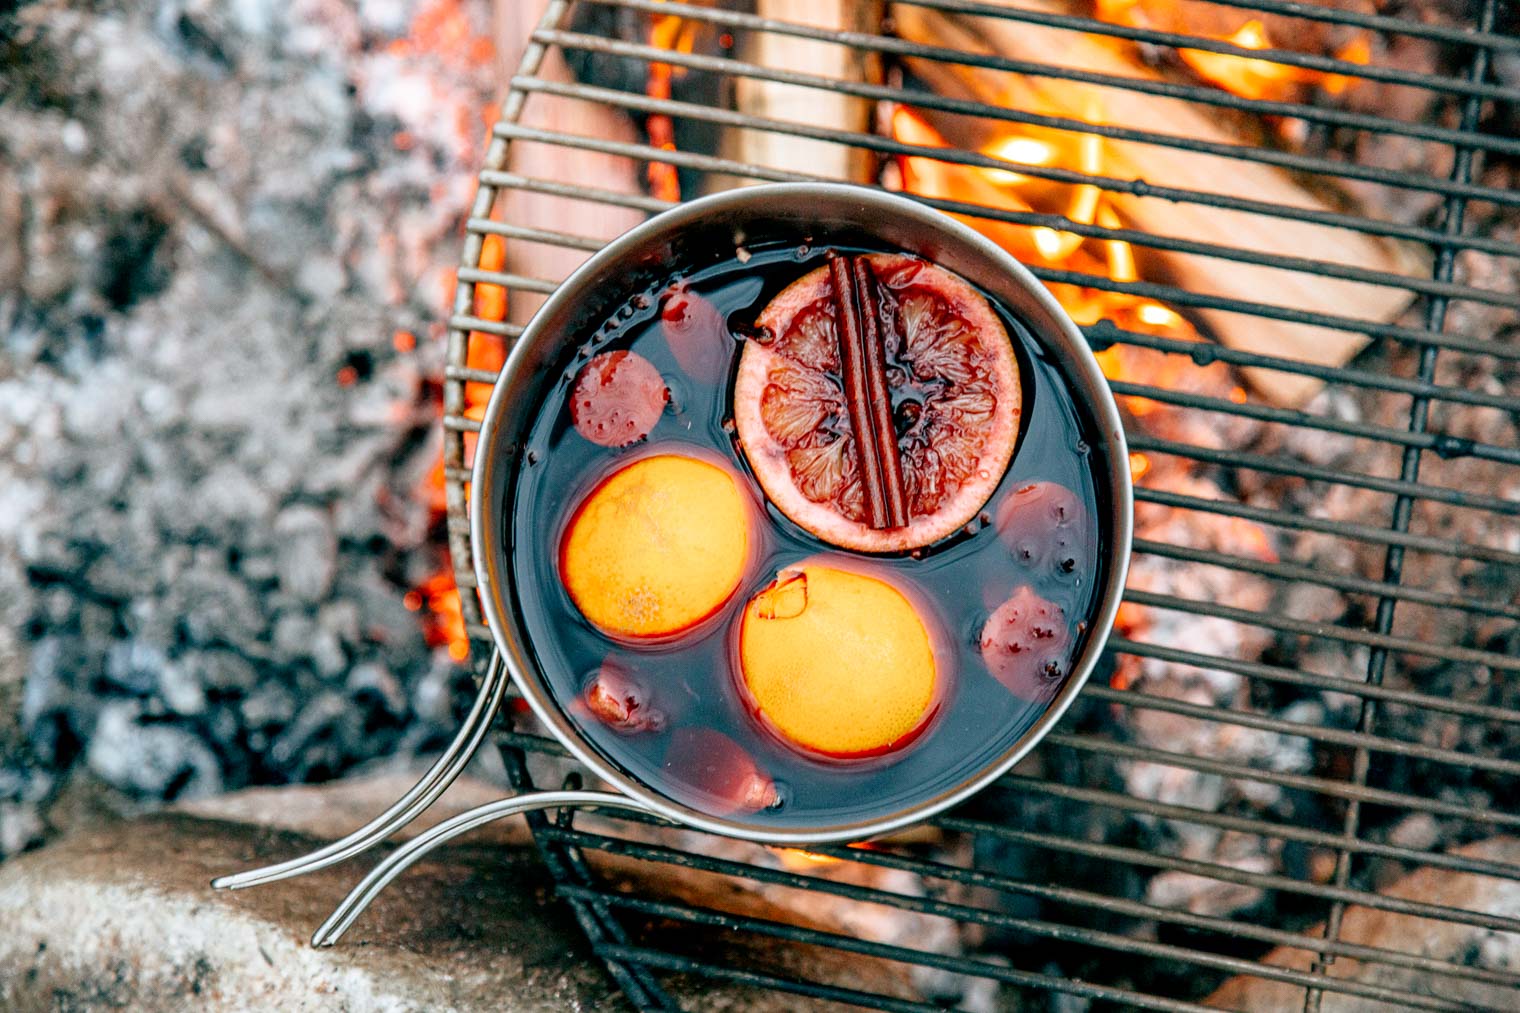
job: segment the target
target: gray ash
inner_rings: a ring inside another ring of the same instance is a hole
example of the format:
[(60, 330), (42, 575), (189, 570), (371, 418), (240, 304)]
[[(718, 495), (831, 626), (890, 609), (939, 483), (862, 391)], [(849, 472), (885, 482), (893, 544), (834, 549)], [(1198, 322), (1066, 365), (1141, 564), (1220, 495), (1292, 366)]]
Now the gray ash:
[[(321, 779), (377, 757), (407, 758), (453, 732), (453, 698), (469, 686), (402, 599), (445, 563), (435, 517), (420, 490), (438, 455), (438, 314), (484, 133), (481, 113), (495, 97), (494, 62), (433, 53), (409, 36), (411, 5), (122, 3), (88, 7), (38, 2), (9, 15), (0, 32), (6, 70), (0, 89), (0, 859), (44, 837), (50, 803), (66, 785), (101, 781), (116, 806), (132, 807), (250, 784)], [(483, 37), (490, 22), (487, 3), (462, 4), (453, 12)]]

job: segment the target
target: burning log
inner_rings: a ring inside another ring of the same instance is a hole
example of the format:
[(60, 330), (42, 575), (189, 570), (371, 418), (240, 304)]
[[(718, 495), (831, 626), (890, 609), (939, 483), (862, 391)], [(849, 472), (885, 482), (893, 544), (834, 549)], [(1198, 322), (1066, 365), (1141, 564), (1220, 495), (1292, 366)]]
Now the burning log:
[[(1122, 224), (1151, 233), (1285, 257), (1306, 257), (1393, 274), (1417, 274), (1428, 260), (1422, 248), (1313, 223), (1107, 191), (1103, 194)], [(909, 69), (941, 93), (998, 106), (1125, 127), (1218, 144), (1240, 144), (1241, 137), (1206, 110), (1179, 99), (909, 57)], [(1257, 303), (1266, 298), (1291, 309), (1378, 322), (1393, 322), (1414, 298), (1405, 290), (1168, 250), (1144, 250), (1141, 256), (1154, 271), (1197, 293)], [(1162, 78), (1120, 50), (1092, 37), (1037, 25), (980, 17), (958, 17), (902, 3), (891, 8), (898, 32), (908, 40), (1079, 71), (1157, 82)], [(1293, 208), (1334, 212), (1346, 199), (1326, 186), (1312, 192), (1280, 168), (1189, 150), (1103, 137), (1103, 165), (1083, 171), (1207, 193), (1219, 191), (1224, 180), (1230, 196)], [(1366, 336), (1329, 328), (1206, 308), (1194, 311), (1219, 341), (1232, 348), (1330, 366), (1342, 366), (1367, 344)], [(1316, 378), (1249, 367), (1243, 372), (1262, 394), (1276, 403), (1299, 407), (1323, 386)], [(934, 124), (957, 144), (997, 152), (1008, 144), (991, 121), (940, 115)], [(1070, 13), (1064, 0), (998, 0), (1006, 7), (1050, 13)], [(1089, 135), (1029, 127), (1029, 136), (1052, 137), (1057, 146), (1078, 147)]]
[[(858, 182), (872, 178), (872, 154), (863, 148), (762, 130), (738, 129), (728, 132), (720, 149), (726, 157), (760, 166)], [(756, 116), (855, 133), (868, 132), (872, 114), (871, 101), (837, 92), (748, 78), (736, 78), (734, 99), (738, 111)], [(839, 44), (768, 32), (751, 33), (741, 51), (744, 60), (775, 70), (803, 72), (845, 81), (876, 81), (881, 77), (877, 54)], [(756, 11), (760, 16), (794, 24), (837, 31), (879, 32), (882, 15), (881, 0), (757, 0)], [(725, 180), (723, 187), (737, 181)]]
[[(1347, 943), (1436, 959), (1461, 967), (1503, 970), (1514, 967), (1520, 948), (1514, 934), (1438, 919), (1356, 905), (1346, 910), (1339, 937)], [(1478, 914), (1513, 918), (1520, 910), (1520, 889), (1510, 879), (1426, 866), (1418, 868), (1381, 891), (1386, 897), (1442, 905)], [(1433, 979), (1428, 972), (1342, 956), (1328, 967), (1330, 978), (1439, 995), (1442, 999), (1474, 1008), (1513, 1008), (1514, 988), (1459, 976)], [(1231, 979), (1202, 1002), (1209, 1006), (1232, 1010), (1301, 1008), (1306, 990), (1293, 983), (1243, 975)], [(1520, 859), (1520, 841), (1510, 837), (1496, 837), (1455, 848), (1456, 856), (1511, 867)], [(1309, 951), (1283, 945), (1262, 957), (1262, 964), (1307, 972), (1312, 968), (1313, 956)], [(1324, 926), (1315, 926), (1303, 934), (1312, 938), (1322, 935)]]
[[(634, 195), (642, 194), (637, 163), (629, 158), (560, 145), (513, 141), (508, 168), (531, 178)], [(515, 225), (611, 240), (643, 219), (642, 212), (601, 202), (563, 198), (516, 188), (506, 191), (498, 203), (497, 217)], [(539, 96), (527, 102), (520, 122), (525, 125), (599, 139), (636, 143), (639, 139), (634, 125), (610, 107), (585, 102), (547, 101)], [(495, 269), (553, 280), (564, 278), (590, 255), (582, 249), (514, 240), (506, 243)], [(513, 61), (524, 49), (541, 12), (542, 3), (496, 3), (497, 51)], [(543, 297), (517, 291), (511, 305), (502, 307), (508, 321), (525, 324)], [(572, 77), (558, 50), (550, 50), (538, 71), (541, 78), (568, 83)], [(506, 78), (516, 67), (504, 67)]]

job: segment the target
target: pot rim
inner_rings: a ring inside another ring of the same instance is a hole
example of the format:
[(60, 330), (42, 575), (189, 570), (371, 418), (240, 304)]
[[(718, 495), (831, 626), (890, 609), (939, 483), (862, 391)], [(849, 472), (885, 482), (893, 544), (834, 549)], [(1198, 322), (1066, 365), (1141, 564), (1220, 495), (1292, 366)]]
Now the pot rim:
[[(533, 712), (572, 755), (600, 778), (659, 815), (687, 827), (761, 843), (793, 846), (867, 840), (920, 822), (978, 793), (1015, 765), (1039, 743), (1073, 703), (1102, 655), (1118, 610), (1130, 561), (1133, 519), (1133, 497), (1128, 450), (1117, 406), (1100, 368), (1081, 332), (1044, 286), (1009, 253), (961, 222), (904, 196), (869, 187), (840, 183), (775, 183), (730, 190), (688, 201), (654, 216), (608, 243), (569, 275), (537, 310), (512, 348), (496, 382), (481, 423), (472, 470), (469, 502), (473, 568), (494, 646)], [(1109, 463), (1098, 475), (1107, 479), (1111, 528), (1107, 575), (1087, 640), (1063, 688), (1030, 727), (1002, 754), (954, 788), (881, 817), (844, 824), (813, 826), (757, 827), (687, 807), (615, 767), (584, 738), (551, 696), (524, 631), (520, 648), (510, 621), (512, 572), (499, 511), (488, 509), (494, 467), (516, 468), (516, 460), (500, 451), (522, 434), (501, 432), (512, 390), (527, 380), (535, 345), (548, 341), (569, 341), (573, 336), (549, 331), (550, 322), (580, 299), (589, 282), (660, 238), (710, 217), (780, 201), (805, 207), (847, 208), (856, 212), (852, 222), (867, 231), (885, 215), (910, 220), (944, 246), (956, 248), (1001, 273), (1048, 319), (1040, 323), (1025, 320), (1040, 342), (1062, 345), (1062, 366), (1071, 396), (1088, 411)], [(508, 586), (498, 587), (490, 563), (499, 556)]]

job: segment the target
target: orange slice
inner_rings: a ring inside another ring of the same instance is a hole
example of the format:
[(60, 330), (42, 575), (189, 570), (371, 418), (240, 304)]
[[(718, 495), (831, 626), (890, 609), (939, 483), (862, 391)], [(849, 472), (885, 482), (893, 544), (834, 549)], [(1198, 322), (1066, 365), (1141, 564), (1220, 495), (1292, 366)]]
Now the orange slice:
[(560, 575), (574, 604), (593, 625), (609, 635), (635, 639), (665, 637), (687, 630), (719, 610), (737, 589), (749, 556), (749, 509), (732, 473), (704, 460), (677, 454), (658, 454), (630, 463), (599, 484), (578, 507), (563, 538), (560, 556)]
[[(833, 545), (871, 553), (907, 551), (946, 538), (976, 516), (996, 488), (1011, 459), (1021, 420), (1021, 386), (1016, 356), (1006, 330), (985, 298), (958, 276), (922, 260), (899, 254), (870, 254), (858, 259), (869, 267), (874, 339), (864, 339), (867, 356), (881, 361), (887, 406), (862, 444), (849, 407), (836, 306), (828, 265), (811, 271), (779, 293), (760, 314), (756, 323), (770, 337), (748, 341), (741, 357), (734, 394), (734, 418), (741, 446), (767, 497), (795, 523)], [(861, 446), (895, 441), (907, 522), (893, 526), (871, 526)]]
[(741, 674), (754, 707), (781, 736), (803, 749), (835, 757), (876, 755), (904, 744), (924, 727), (936, 699), (937, 667), (929, 631), (915, 607), (901, 591), (880, 579), (812, 561), (784, 570), (747, 604), (740, 627)]

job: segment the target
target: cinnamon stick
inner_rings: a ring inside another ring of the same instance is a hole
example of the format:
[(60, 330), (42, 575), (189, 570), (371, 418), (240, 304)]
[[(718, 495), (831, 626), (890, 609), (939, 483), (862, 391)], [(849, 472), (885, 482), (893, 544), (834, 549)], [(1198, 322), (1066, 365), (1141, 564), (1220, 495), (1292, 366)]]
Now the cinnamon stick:
[(853, 267), (857, 306), (861, 315), (871, 420), (871, 426), (874, 431), (886, 498), (888, 526), (893, 528), (906, 526), (909, 516), (893, 417), (890, 392), (886, 379), (885, 346), (880, 330), (879, 304), (874, 274), (868, 261), (863, 257), (856, 257)]
[(868, 265), (849, 256), (835, 256), (830, 259), (829, 270), (846, 406), (855, 443), (868, 523), (874, 529), (902, 527), (907, 523), (902, 475), (885, 376), (885, 361), (875, 314), (875, 300)]

